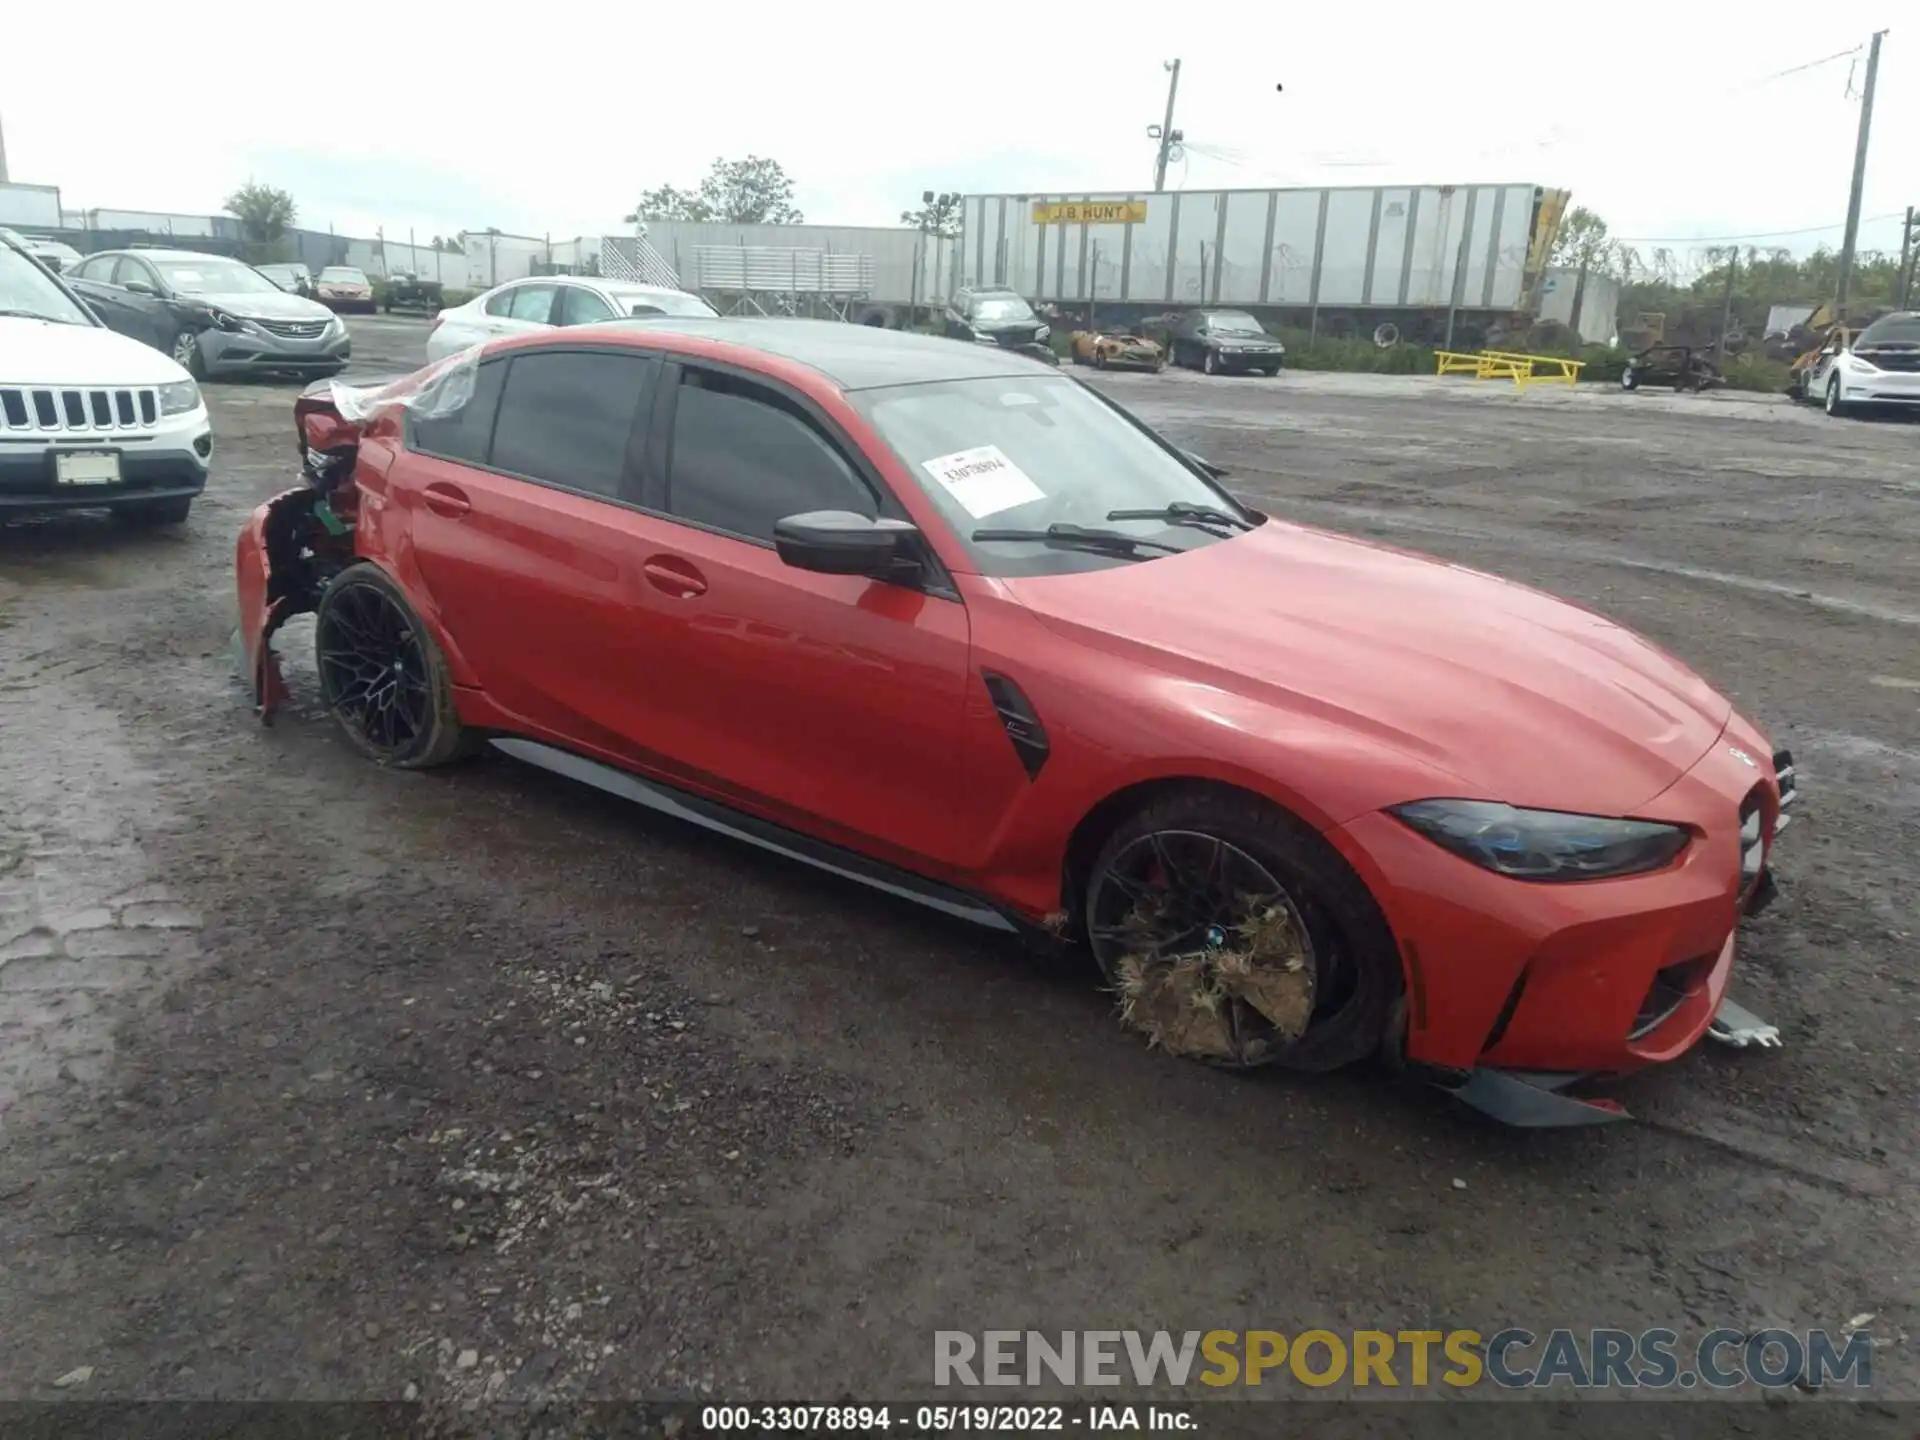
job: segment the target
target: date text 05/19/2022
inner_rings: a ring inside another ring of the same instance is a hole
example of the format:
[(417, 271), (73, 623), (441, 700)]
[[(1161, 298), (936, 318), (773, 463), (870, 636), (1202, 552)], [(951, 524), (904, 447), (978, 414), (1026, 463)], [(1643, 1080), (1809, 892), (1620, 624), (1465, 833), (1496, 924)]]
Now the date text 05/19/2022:
[(699, 1412), (700, 1429), (705, 1433), (877, 1434), (932, 1435), (955, 1433), (1010, 1434), (1077, 1433), (1196, 1433), (1200, 1426), (1193, 1406), (1154, 1404), (883, 1404), (706, 1405)]

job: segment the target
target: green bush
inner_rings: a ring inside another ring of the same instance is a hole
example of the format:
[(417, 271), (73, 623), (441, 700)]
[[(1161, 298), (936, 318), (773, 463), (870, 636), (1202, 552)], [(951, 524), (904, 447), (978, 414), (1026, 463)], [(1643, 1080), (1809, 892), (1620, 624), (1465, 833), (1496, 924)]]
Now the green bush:
[(1381, 348), (1365, 337), (1340, 339), (1313, 335), (1310, 330), (1284, 328), (1274, 332), (1287, 348), (1287, 366), (1305, 371), (1391, 374), (1431, 374), (1435, 367), (1434, 351), (1428, 347), (1401, 342)]
[(1731, 357), (1722, 369), (1727, 388), (1733, 390), (1773, 393), (1783, 393), (1788, 383), (1789, 367), (1785, 362), (1773, 360), (1756, 353)]

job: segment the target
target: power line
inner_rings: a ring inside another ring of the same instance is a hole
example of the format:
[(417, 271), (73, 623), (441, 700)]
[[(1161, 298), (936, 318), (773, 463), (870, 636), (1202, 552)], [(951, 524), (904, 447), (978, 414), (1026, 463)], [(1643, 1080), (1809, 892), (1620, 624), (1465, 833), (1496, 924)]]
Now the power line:
[[(1608, 237), (1625, 243), (1644, 244), (1715, 244), (1749, 240), (1785, 238), (1844, 230), (1845, 221), (1827, 225), (1769, 232), (1755, 232), (1714, 236), (1698, 236), (1636, 237), (1628, 236)], [(1863, 223), (1878, 223), (1902, 218), (1901, 212), (1890, 212), (1868, 217)]]

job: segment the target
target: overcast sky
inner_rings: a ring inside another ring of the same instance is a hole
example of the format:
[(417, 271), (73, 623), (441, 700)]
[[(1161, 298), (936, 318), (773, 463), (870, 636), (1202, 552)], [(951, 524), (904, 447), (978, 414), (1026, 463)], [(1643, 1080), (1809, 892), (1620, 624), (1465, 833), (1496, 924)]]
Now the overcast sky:
[[(975, 0), (963, 7), (756, 0), (662, 6), (383, 3), (286, 9), (212, 1), (160, 9), (96, 0), (82, 29), (61, 6), (15, 4), (0, 49), (0, 113), (13, 180), (60, 186), (65, 205), (210, 213), (249, 176), (291, 190), (303, 224), (395, 239), (487, 226), (556, 238), (614, 230), (641, 190), (663, 183), (692, 186), (716, 156), (770, 155), (792, 174), (810, 221), (888, 225), (927, 188), (980, 192), (1150, 188), (1153, 149), (1143, 130), (1162, 115), (1168, 58), (1183, 58), (1177, 122), (1195, 145), (1168, 180), (1183, 188), (1497, 181), (1565, 186), (1623, 236), (1662, 239), (1825, 229), (1759, 243), (1836, 243), (1845, 214), (1860, 85), (1869, 32), (1913, 18), (1885, 39), (1863, 213), (1873, 218), (1920, 202), (1920, 6), (1880, 0), (1725, 5), (1467, 6), (1389, 1), (1088, 7)], [(1898, 248), (1898, 220), (1865, 225), (1862, 244)], [(1858, 45), (1861, 55), (1766, 79)]]

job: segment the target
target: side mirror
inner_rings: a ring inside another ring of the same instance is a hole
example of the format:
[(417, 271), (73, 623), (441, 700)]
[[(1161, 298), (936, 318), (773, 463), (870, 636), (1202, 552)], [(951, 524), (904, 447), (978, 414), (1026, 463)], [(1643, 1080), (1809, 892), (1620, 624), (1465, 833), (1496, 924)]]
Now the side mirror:
[(157, 292), (154, 286), (144, 280), (128, 280), (122, 287), (130, 292), (147, 296), (156, 296)]
[(1192, 452), (1183, 450), (1182, 453), (1189, 463), (1211, 479), (1218, 480), (1227, 478), (1230, 472)]
[(898, 565), (909, 558), (907, 545), (918, 535), (917, 528), (908, 522), (886, 518), (876, 519), (848, 511), (815, 511), (784, 517), (776, 522), (774, 532), (777, 552), (784, 563), (795, 568), (824, 574), (863, 575), (879, 579), (890, 578)]

